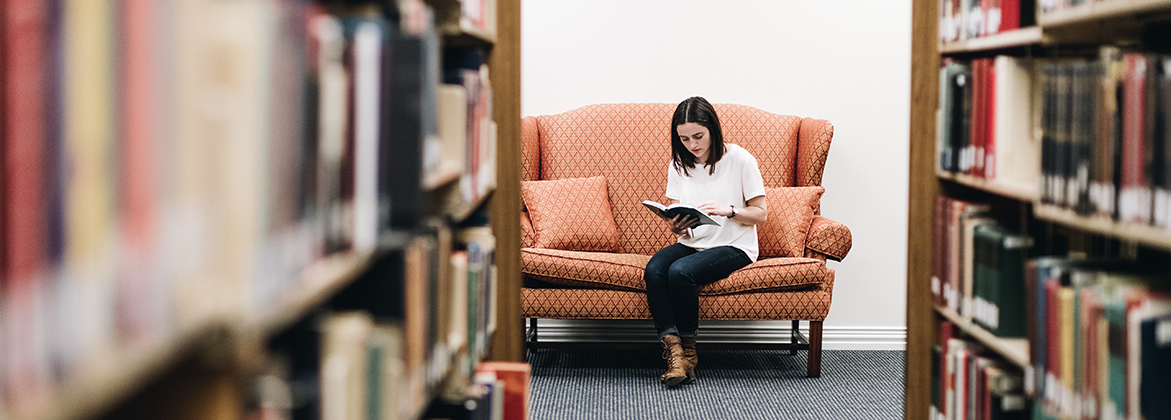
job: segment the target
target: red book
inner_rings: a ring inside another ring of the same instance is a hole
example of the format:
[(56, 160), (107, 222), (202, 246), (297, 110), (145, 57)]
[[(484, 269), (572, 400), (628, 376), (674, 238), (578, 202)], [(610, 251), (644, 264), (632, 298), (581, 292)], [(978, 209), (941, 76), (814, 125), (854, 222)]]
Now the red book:
[(940, 338), (941, 352), (939, 372), (940, 376), (939, 386), (940, 386), (939, 392), (941, 403), (939, 409), (943, 414), (949, 412), (947, 393), (948, 389), (954, 389), (954, 378), (949, 372), (948, 366), (951, 355), (949, 348), (949, 341), (956, 336), (955, 326), (949, 321), (945, 320), (941, 322)]
[(1144, 117), (1144, 95), (1148, 62), (1142, 53), (1129, 53), (1124, 56), (1125, 77), (1122, 110), (1122, 141), (1121, 190), (1119, 200), (1120, 219), (1124, 222), (1146, 225), (1150, 218), (1149, 192), (1144, 162), (1144, 134), (1145, 130)]
[(990, 205), (952, 199), (947, 221), (948, 236), (947, 241), (947, 263), (948, 271), (944, 286), (945, 297), (948, 307), (960, 314), (964, 291), (962, 282), (964, 269), (963, 265), (964, 233), (963, 228), (966, 220), (990, 211)]
[(490, 372), (495, 374), (498, 381), (504, 382), (503, 414), (502, 418), (513, 420), (523, 420), (528, 418), (530, 389), (531, 367), (528, 363), (518, 362), (484, 362), (477, 368), (477, 372)]
[(1000, 0), (999, 3), (1000, 16), (998, 32), (1004, 32), (1020, 28), (1021, 14), (1021, 0)]
[[(1083, 346), (1084, 361), (1083, 366), (1083, 374), (1082, 397), (1084, 401), (1093, 401), (1093, 406), (1097, 407), (1101, 402), (1097, 400), (1100, 381), (1099, 374), (1100, 347), (1099, 343), (1101, 339), (1098, 325), (1104, 314), (1104, 304), (1099, 300), (1092, 289), (1082, 289), (1082, 324), (1084, 341)], [(1097, 416), (1091, 416), (1088, 418), (1097, 418)]]
[(4, 196), (3, 245), (4, 254), (0, 258), (0, 272), (4, 282), (2, 290), (6, 325), (2, 352), (8, 365), (6, 395), (19, 401), (32, 397), (42, 383), (35, 361), (39, 358), (36, 346), (38, 332), (35, 325), (37, 279), (47, 254), (47, 234), (43, 192), (45, 131), (45, 48), (47, 25), (45, 2), (37, 0), (4, 0), (3, 5), (3, 65), (4, 116), (3, 131), (3, 175), (0, 179)]
[(1061, 368), (1060, 337), (1060, 326), (1062, 322), (1060, 315), (1058, 291), (1061, 288), (1059, 279), (1050, 279), (1045, 283), (1046, 301), (1046, 316), (1047, 350), (1046, 365), (1045, 369), (1048, 374), (1060, 379)]
[(969, 132), (970, 143), (966, 151), (968, 161), (967, 174), (977, 176), (982, 172), (983, 167), (982, 156), (983, 150), (984, 114), (987, 108), (984, 88), (986, 87), (984, 76), (985, 72), (984, 59), (973, 59), (971, 66), (972, 99)]
[(154, 94), (157, 80), (153, 50), (158, 36), (152, 28), (157, 23), (155, 2), (147, 0), (127, 0), (122, 3), (121, 31), (119, 38), (122, 56), (119, 65), (120, 102), (124, 112), (119, 112), (120, 154), (118, 188), (122, 248), (119, 256), (118, 279), (118, 319), (121, 332), (131, 339), (149, 332), (151, 322), (157, 317), (151, 315), (150, 275), (144, 269), (152, 258), (157, 227), (155, 182), (158, 178), (155, 167), (158, 109)]

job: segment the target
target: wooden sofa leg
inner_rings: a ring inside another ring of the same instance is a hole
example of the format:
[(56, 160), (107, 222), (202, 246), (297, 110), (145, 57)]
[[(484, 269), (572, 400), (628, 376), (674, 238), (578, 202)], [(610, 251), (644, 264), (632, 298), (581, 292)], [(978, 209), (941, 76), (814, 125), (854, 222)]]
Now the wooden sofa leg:
[(528, 361), (528, 355), (531, 350), (534, 354), (537, 350), (536, 346), (537, 342), (537, 318), (526, 318), (528, 325), (524, 336), (525, 338), (525, 360)]
[(813, 378), (820, 377), (821, 365), (822, 335), (822, 321), (810, 321), (810, 333), (808, 338), (809, 344), (807, 367), (807, 376)]
[[(799, 329), (800, 321), (798, 320), (792, 320), (791, 323), (790, 345), (796, 345), (800, 343), (799, 339), (800, 335)], [(790, 349), (785, 352), (786, 355), (795, 355), (798, 351), (794, 349)]]

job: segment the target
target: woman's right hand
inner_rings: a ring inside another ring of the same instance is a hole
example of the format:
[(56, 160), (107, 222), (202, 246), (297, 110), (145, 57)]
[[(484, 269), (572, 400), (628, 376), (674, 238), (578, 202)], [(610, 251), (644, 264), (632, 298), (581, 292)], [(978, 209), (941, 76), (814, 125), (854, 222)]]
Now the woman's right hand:
[(692, 228), (699, 225), (699, 219), (688, 215), (676, 215), (675, 217), (667, 221), (670, 223), (672, 232), (677, 235), (682, 235), (687, 232), (687, 229)]

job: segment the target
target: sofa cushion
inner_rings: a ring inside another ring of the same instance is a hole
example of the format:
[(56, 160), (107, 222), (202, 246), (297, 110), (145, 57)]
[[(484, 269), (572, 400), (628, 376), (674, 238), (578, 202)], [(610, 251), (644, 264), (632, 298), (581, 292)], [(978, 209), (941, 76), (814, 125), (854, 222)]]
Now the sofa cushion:
[[(523, 248), (522, 253), (522, 273), (530, 278), (553, 284), (572, 287), (645, 292), (644, 272), (651, 255), (569, 251), (534, 248)], [(811, 258), (771, 258), (760, 260), (735, 272), (727, 278), (701, 286), (699, 291), (701, 295), (718, 295), (748, 292), (780, 291), (806, 288), (824, 283), (828, 272), (824, 261)]]
[[(626, 291), (594, 289), (554, 289), (525, 287), (521, 292), (521, 316), (527, 318), (582, 319), (651, 319), (645, 293)], [(699, 319), (704, 320), (804, 320), (823, 321), (828, 314), (833, 294), (829, 289), (812, 288), (805, 290), (777, 292), (745, 293), (699, 297)], [(829, 275), (832, 280), (834, 271), (830, 270)]]
[(534, 248), (523, 248), (522, 253), (522, 271), (525, 275), (545, 282), (567, 286), (635, 291), (645, 291), (644, 271), (651, 255), (592, 252), (584, 252)]
[(744, 292), (760, 292), (790, 290), (806, 288), (822, 284), (826, 279), (828, 271), (823, 261), (810, 258), (767, 258), (758, 261), (734, 272), (727, 278), (701, 286), (699, 291), (700, 295), (720, 295)]
[(601, 176), (586, 178), (572, 178), (542, 181), (524, 181), (522, 185), (522, 195), (535, 231), (535, 246), (541, 248), (582, 251), (614, 251), (618, 245), (618, 235), (607, 193), (606, 178)]
[(816, 186), (814, 187), (796, 187), (766, 188), (766, 193), (768, 216), (766, 221), (757, 227), (760, 257), (804, 257), (806, 241), (815, 210), (824, 191), (824, 187)]

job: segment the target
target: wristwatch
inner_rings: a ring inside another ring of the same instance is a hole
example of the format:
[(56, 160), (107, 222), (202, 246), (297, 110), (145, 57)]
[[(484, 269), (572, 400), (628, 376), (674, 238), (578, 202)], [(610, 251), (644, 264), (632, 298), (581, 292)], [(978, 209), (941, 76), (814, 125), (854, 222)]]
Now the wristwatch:
[(730, 205), (731, 209), (731, 215), (728, 216), (728, 219), (731, 219), (735, 217), (736, 215), (735, 209), (734, 205)]

